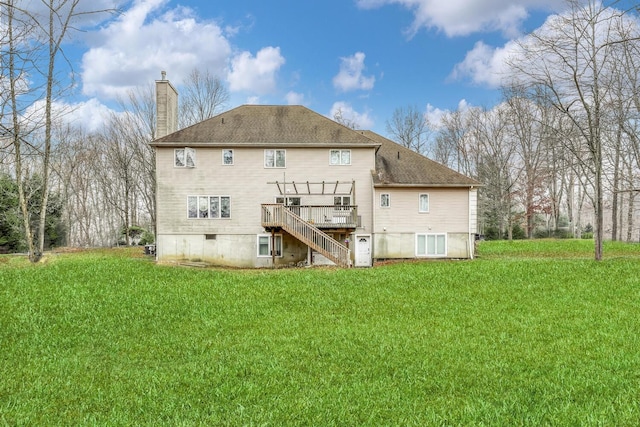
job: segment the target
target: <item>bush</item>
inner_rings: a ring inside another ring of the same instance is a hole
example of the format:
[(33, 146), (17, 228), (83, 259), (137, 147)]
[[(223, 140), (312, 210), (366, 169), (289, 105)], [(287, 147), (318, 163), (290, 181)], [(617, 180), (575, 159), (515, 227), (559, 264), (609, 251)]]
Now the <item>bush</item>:
[(549, 238), (550, 236), (550, 234), (548, 230), (544, 228), (538, 228), (534, 230), (534, 238), (537, 239)]
[(526, 235), (525, 230), (519, 225), (521, 224), (516, 224), (513, 226), (512, 233), (512, 238), (515, 240), (519, 240), (526, 239)]
[(555, 238), (562, 239), (566, 239), (573, 238), (573, 234), (570, 230), (566, 229), (555, 229), (551, 235)]
[(146, 245), (151, 244), (155, 242), (155, 235), (147, 230), (145, 230), (142, 235), (141, 239), (139, 243), (141, 245)]
[(500, 238), (500, 233), (497, 227), (490, 226), (485, 229), (485, 234), (484, 232), (485, 240), (499, 240)]

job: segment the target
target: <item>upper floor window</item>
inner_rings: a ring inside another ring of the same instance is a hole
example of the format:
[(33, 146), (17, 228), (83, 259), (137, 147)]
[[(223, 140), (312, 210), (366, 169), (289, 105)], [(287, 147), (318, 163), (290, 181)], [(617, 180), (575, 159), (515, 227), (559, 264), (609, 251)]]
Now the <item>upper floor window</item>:
[(390, 194), (388, 193), (384, 193), (380, 195), (380, 207), (386, 208), (390, 207)]
[(428, 213), (429, 211), (429, 194), (420, 194), (419, 197), (419, 212), (424, 213)]
[(211, 219), (230, 218), (230, 196), (188, 196), (188, 218), (193, 219)]
[(337, 210), (343, 209), (347, 209), (347, 207), (351, 205), (350, 199), (351, 201), (350, 196), (334, 196), (334, 205)]
[(351, 150), (342, 150), (334, 149), (330, 151), (330, 165), (351, 165)]
[(268, 149), (264, 151), (264, 164), (265, 168), (286, 168), (286, 150), (282, 149)]
[(222, 152), (222, 164), (225, 165), (233, 165), (234, 163), (234, 150), (232, 149), (224, 149)]
[(191, 168), (195, 167), (196, 163), (196, 153), (195, 149), (189, 148), (180, 148), (174, 150), (174, 167), (186, 167)]

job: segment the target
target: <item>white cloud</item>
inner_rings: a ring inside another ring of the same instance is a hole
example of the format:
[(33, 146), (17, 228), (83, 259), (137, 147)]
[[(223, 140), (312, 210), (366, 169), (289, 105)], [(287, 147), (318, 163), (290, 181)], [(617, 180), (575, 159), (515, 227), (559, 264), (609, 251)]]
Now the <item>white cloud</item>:
[[(427, 104), (425, 116), (428, 120), (431, 127), (436, 130), (440, 129), (442, 126), (442, 121), (445, 116), (451, 113), (451, 110), (437, 108), (430, 104)], [(467, 112), (472, 108), (465, 99), (461, 99), (458, 104), (457, 110), (463, 113)]]
[(284, 96), (288, 105), (304, 105), (304, 94), (299, 93), (291, 91)]
[(450, 76), (454, 80), (468, 79), (472, 82), (477, 85), (487, 86), (491, 88), (499, 88), (508, 71), (507, 63), (507, 59), (517, 51), (517, 43), (513, 41), (507, 43), (504, 47), (494, 48), (480, 41), (476, 43), (473, 49), (467, 53), (464, 60), (456, 65)]
[(265, 47), (258, 52), (255, 57), (249, 52), (243, 52), (233, 58), (228, 79), (231, 91), (242, 91), (253, 92), (261, 95), (273, 92), (276, 87), (276, 76), (281, 66), (285, 64), (285, 59), (280, 53), (279, 47)]
[(87, 40), (90, 47), (82, 59), (82, 67), (83, 91), (84, 95), (112, 98), (126, 95), (128, 90), (160, 78), (160, 71), (165, 70), (174, 83), (179, 84), (194, 68), (207, 69), (214, 75), (224, 76), (231, 51), (231, 47), (222, 30), (216, 23), (198, 20), (191, 9), (183, 7), (177, 7), (166, 12), (161, 11), (169, 1), (165, 0), (137, 0), (130, 9), (98, 31), (87, 35)]
[(555, 10), (564, 3), (557, 0), (418, 0), (357, 0), (357, 4), (363, 8), (375, 8), (392, 4), (398, 4), (407, 9), (411, 10), (414, 15), (414, 21), (406, 31), (411, 37), (422, 28), (434, 28), (444, 32), (448, 37), (468, 35), (475, 32), (500, 31), (510, 38), (518, 34), (522, 23), (528, 16), (528, 10)]
[[(62, 101), (54, 101), (52, 104), (52, 116), (57, 125), (68, 125), (74, 128), (79, 128), (88, 132), (92, 132), (100, 130), (110, 115), (114, 112), (97, 99), (93, 98), (86, 101), (72, 104)], [(24, 117), (36, 118), (43, 121), (45, 105), (45, 100), (39, 100), (28, 107), (24, 114)], [(30, 120), (24, 123), (25, 126), (34, 126), (38, 125)]]
[(371, 129), (374, 125), (374, 121), (367, 112), (363, 113), (359, 113), (353, 109), (353, 107), (348, 103), (341, 101), (339, 101), (334, 103), (330, 111), (329, 118), (334, 119), (338, 113), (348, 123), (354, 124), (356, 129)]
[(361, 52), (358, 52), (353, 55), (348, 57), (342, 57), (339, 73), (333, 78), (334, 87), (344, 92), (355, 90), (369, 90), (373, 88), (375, 81), (375, 77), (371, 76), (365, 76), (362, 74), (366, 67), (364, 66), (365, 54)]
[(69, 123), (70, 125), (80, 127), (89, 132), (99, 131), (113, 111), (96, 99), (92, 98), (87, 101), (72, 105), (64, 106), (64, 110), (69, 112), (64, 117), (65, 122)]
[(435, 128), (439, 128), (442, 118), (447, 112), (447, 110), (443, 110), (434, 106), (428, 103), (427, 105), (425, 116), (427, 119), (431, 127)]

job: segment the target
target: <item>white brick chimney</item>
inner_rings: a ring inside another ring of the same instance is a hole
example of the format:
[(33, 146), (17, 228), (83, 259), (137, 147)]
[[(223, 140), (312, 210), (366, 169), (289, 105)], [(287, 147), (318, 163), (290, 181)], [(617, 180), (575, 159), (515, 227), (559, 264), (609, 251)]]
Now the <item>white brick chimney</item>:
[(157, 117), (156, 132), (155, 138), (161, 138), (178, 130), (178, 94), (176, 90), (166, 78), (166, 71), (161, 71), (162, 80), (156, 80), (156, 113)]

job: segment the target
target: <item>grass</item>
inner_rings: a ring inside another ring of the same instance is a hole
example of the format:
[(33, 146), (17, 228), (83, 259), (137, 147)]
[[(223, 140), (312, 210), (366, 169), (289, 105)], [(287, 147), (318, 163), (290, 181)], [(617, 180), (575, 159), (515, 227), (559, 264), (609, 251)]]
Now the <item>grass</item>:
[(157, 266), (132, 251), (98, 251), (52, 255), (41, 265), (31, 266), (21, 258), (0, 256), (0, 425), (373, 425), (640, 425), (640, 340), (640, 245), (606, 243), (604, 262), (591, 261), (593, 246), (579, 241), (536, 241), (532, 242), (482, 242), (477, 260), (391, 264), (370, 269), (208, 270)]

